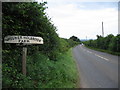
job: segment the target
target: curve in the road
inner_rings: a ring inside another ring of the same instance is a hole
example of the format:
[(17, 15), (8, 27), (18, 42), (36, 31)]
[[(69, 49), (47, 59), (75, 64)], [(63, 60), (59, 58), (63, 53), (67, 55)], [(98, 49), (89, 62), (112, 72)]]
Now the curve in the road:
[(80, 45), (76, 47), (73, 50), (73, 54), (79, 69), (78, 69), (80, 73), (80, 84), (82, 88), (118, 88), (118, 56), (111, 55), (106, 53), (100, 52), (93, 50), (87, 48), (82, 45)]

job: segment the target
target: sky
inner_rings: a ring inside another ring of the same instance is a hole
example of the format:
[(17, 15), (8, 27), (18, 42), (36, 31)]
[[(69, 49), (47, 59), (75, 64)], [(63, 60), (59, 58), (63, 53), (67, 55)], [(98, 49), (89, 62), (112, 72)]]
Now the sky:
[[(78, 0), (41, 0), (43, 1), (47, 1), (47, 5), (45, 5), (49, 8), (46, 11), (50, 18), (51, 18), (52, 22), (57, 28), (57, 32), (60, 37), (65, 38), (69, 38), (74, 35), (81, 39), (96, 39), (96, 35), (102, 35), (102, 23), (103, 21), (104, 31), (104, 36), (106, 36), (110, 34), (117, 35), (118, 33), (118, 2), (106, 1), (108, 2), (98, 2), (99, 0), (96, 2), (97, 1), (88, 2), (88, 0), (83, 2), (84, 1)], [(40, 2), (42, 1), (40, 0), (36, 0)]]

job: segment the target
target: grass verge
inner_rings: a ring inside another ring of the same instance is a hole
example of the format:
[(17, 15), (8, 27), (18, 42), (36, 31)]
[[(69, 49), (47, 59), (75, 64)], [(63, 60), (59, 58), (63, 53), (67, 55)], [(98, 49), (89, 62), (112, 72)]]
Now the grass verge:
[(118, 52), (114, 52), (106, 50), (96, 48), (90, 47), (85, 45), (85, 47), (98, 51), (99, 51), (107, 53), (114, 55), (116, 55), (120, 56), (120, 53)]
[(59, 54), (58, 58), (57, 56), (57, 61), (55, 61), (49, 60), (49, 58), (43, 55), (38, 52), (32, 56), (30, 56), (28, 57), (27, 70), (27, 74), (29, 77), (33, 82), (34, 87), (39, 88), (75, 88), (77, 87), (77, 83), (78, 75), (77, 69), (74, 59), (73, 61), (72, 53), (72, 49), (69, 50), (69, 51), (62, 54)]

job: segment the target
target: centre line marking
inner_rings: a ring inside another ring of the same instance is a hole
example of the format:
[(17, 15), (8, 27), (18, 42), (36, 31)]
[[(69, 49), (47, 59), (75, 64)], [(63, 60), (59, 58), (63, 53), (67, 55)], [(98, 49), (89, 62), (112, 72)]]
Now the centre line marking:
[(97, 56), (107, 61), (110, 61), (108, 59), (96, 54), (94, 55)]
[(87, 51), (88, 53), (92, 53), (93, 52)]
[[(97, 56), (107, 61), (109, 61), (110, 60), (101, 56), (96, 54), (94, 55)], [(88, 53), (92, 53), (92, 52), (89, 51), (84, 49), (82, 50), (87, 51)], [(94, 54), (94, 53), (93, 53)]]

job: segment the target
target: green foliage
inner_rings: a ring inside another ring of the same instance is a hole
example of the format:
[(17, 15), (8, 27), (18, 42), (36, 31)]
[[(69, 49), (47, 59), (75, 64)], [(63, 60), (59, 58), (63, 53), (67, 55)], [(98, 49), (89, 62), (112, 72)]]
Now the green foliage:
[(78, 37), (74, 36), (70, 37), (70, 39), (79, 43), (81, 43), (80, 39)]
[(7, 65), (8, 64), (3, 64), (3, 66), (1, 66), (5, 69), (2, 70), (3, 74), (3, 79), (2, 77), (3, 83), (2, 81), (3, 88), (14, 88), (12, 87), (17, 88), (25, 88), (29, 87), (30, 88), (31, 87), (32, 89), (33, 85), (33, 84), (29, 77), (30, 76), (26, 77), (19, 72), (18, 71), (16, 68), (13, 68)]
[(120, 53), (120, 34), (119, 34), (116, 36), (115, 36), (111, 34), (105, 37), (99, 36), (97, 34), (97, 39), (95, 40), (91, 40), (84, 42), (85, 45), (90, 47), (95, 48), (106, 50), (108, 50), (108, 52)]
[(112, 37), (112, 38), (109, 45), (109, 50), (115, 52), (120, 52), (120, 35), (119, 33), (116, 37)]
[(60, 53), (58, 57), (57, 55), (57, 62), (55, 62), (51, 60), (46, 56), (42, 54), (39, 52), (37, 52), (31, 56), (28, 56), (27, 61), (27, 75), (26, 77), (23, 75), (19, 73), (18, 73), (17, 69), (13, 69), (4, 64), (2, 64), (6, 66), (2, 66), (5, 68), (5, 72), (4, 70), (3, 73), (7, 73), (3, 76), (7, 78), (3, 78), (3, 87), (10, 88), (42, 88), (71, 88), (76, 87), (76, 84), (78, 76), (76, 66), (72, 56), (71, 50), (68, 51), (68, 52), (61, 54)]
[(107, 36), (103, 39), (105, 39), (104, 42), (104, 48), (106, 51), (109, 47), (109, 46), (112, 42), (111, 41), (113, 37), (114, 39), (114, 35), (111, 34)]
[[(33, 3), (24, 3), (21, 2), (17, 3), (3, 3), (3, 7), (2, 5), (3, 11), (3, 19), (2, 17), (3, 25), (3, 38), (8, 35), (18, 35), (39, 36), (43, 38), (44, 40), (44, 47), (43, 45), (37, 46), (38, 47), (40, 51), (41, 51), (49, 56), (49, 58), (53, 59), (54, 57), (54, 60), (56, 56), (55, 52), (54, 54), (52, 54), (57, 47), (58, 49), (59, 42), (59, 38), (56, 32), (56, 27), (52, 24), (50, 20), (47, 16), (44, 10), (46, 9), (45, 4), (46, 3), (39, 3), (41, 4)], [(9, 44), (9, 46), (3, 43), (3, 49), (13, 49), (11, 44)], [(36, 46), (30, 46), (32, 52), (36, 51), (36, 47)], [(28, 53), (31, 54), (33, 53)]]
[(81, 43), (74, 41), (70, 39), (65, 40), (68, 42), (70, 47), (73, 47)]
[[(4, 2), (2, 5), (2, 16), (3, 14), (2, 21), (2, 30), (3, 28), (2, 35), (2, 44), (3, 48), (2, 52), (3, 56), (2, 58), (3, 62), (2, 72), (3, 70), (3, 83), (2, 81), (3, 88), (40, 88), (45, 87), (43, 88), (54, 87), (75, 87), (76, 78), (77, 78), (75, 69), (76, 71), (75, 65), (73, 61), (71, 56), (68, 56), (72, 53), (64, 53), (66, 52), (72, 47), (80, 43), (77, 38), (74, 39), (76, 40), (59, 38), (58, 34), (56, 32), (56, 27), (52, 24), (50, 19), (45, 12), (46, 6), (45, 7), (46, 2), (38, 4), (34, 2), (35, 3), (21, 2)], [(5, 44), (4, 41), (4, 37), (8, 35), (18, 35), (33, 36), (37, 36), (42, 37), (44, 41), (44, 45), (33, 45), (26, 47), (28, 48), (27, 67), (27, 76), (22, 75), (22, 68), (21, 70), (22, 64), (21, 66), (22, 47), (19, 47), (14, 44)]]

